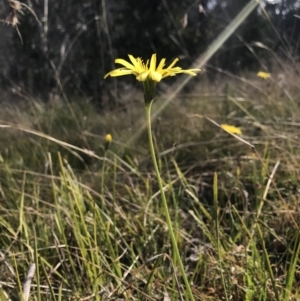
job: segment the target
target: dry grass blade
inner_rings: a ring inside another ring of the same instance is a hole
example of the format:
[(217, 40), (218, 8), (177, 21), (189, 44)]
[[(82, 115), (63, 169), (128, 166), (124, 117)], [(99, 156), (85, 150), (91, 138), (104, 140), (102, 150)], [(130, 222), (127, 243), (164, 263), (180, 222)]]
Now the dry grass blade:
[[(273, 169), (271, 175), (270, 175), (263, 195), (263, 200), (265, 201), (267, 197), (268, 192), (271, 184), (272, 183), (276, 172), (280, 164), (280, 160), (279, 159), (276, 163), (276, 164)], [(260, 210), (261, 212), (261, 208), (259, 208)], [(260, 212), (259, 213), (260, 215)]]
[(30, 292), (31, 284), (32, 280), (34, 276), (36, 266), (34, 265), (36, 264), (32, 264), (29, 269), (28, 273), (23, 286), (23, 299), (24, 301), (28, 301)]

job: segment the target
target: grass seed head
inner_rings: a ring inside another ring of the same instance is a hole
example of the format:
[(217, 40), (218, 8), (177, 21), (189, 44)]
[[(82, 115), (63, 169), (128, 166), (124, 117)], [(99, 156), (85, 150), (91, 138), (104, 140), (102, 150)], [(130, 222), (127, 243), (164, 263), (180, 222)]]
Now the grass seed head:
[(5, 24), (6, 23), (13, 26), (14, 27), (16, 27), (19, 23), (19, 21), (15, 12), (16, 11), (14, 11), (10, 13), (5, 20)]
[(21, 2), (13, 0), (9, 0), (9, 2), (8, 0), (9, 4), (15, 11), (20, 12), (21, 12), (22, 8), (22, 6)]

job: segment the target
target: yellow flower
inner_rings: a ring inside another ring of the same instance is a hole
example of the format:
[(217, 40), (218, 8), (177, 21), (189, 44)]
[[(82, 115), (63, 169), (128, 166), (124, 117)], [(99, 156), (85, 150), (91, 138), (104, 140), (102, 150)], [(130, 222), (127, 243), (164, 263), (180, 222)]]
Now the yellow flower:
[(128, 55), (131, 62), (128, 62), (123, 59), (116, 59), (115, 63), (125, 66), (124, 67), (116, 69), (106, 74), (104, 78), (107, 78), (108, 76), (117, 77), (115, 76), (132, 75), (136, 76), (136, 80), (143, 82), (149, 80), (149, 79), (155, 82), (159, 82), (164, 78), (170, 76), (175, 76), (176, 74), (183, 73), (193, 76), (198, 75), (195, 73), (200, 71), (200, 69), (190, 69), (184, 70), (179, 67), (173, 67), (178, 61), (178, 57), (166, 68), (164, 68), (166, 59), (161, 60), (156, 68), (156, 54), (153, 54), (150, 61), (150, 66), (148, 60), (145, 64), (141, 58), (135, 58), (131, 55)]
[(112, 141), (112, 137), (111, 134), (107, 134), (105, 137), (105, 141), (108, 143), (110, 143)]
[(267, 79), (271, 77), (271, 74), (270, 73), (266, 73), (266, 72), (261, 71), (257, 73), (257, 76), (264, 79)]
[(106, 152), (109, 148), (112, 140), (112, 135), (111, 134), (107, 134), (105, 137), (105, 150)]
[(230, 125), (226, 124), (221, 124), (221, 126), (220, 124), (221, 128), (229, 133), (238, 135), (242, 135), (242, 132), (240, 128)]
[(158, 65), (156, 65), (156, 54), (153, 54), (149, 64), (149, 59), (145, 64), (141, 58), (135, 58), (131, 55), (128, 55), (131, 62), (128, 62), (123, 59), (116, 59), (115, 63), (125, 66), (124, 67), (116, 69), (106, 74), (104, 78), (111, 76), (113, 77), (127, 75), (134, 75), (138, 81), (141, 81), (143, 85), (145, 102), (146, 106), (151, 105), (155, 95), (156, 85), (164, 78), (170, 76), (174, 76), (180, 73), (185, 73), (192, 76), (196, 76), (200, 69), (192, 69), (184, 70), (180, 67), (174, 67), (178, 60), (177, 58), (166, 68), (164, 68), (166, 59), (162, 59)]

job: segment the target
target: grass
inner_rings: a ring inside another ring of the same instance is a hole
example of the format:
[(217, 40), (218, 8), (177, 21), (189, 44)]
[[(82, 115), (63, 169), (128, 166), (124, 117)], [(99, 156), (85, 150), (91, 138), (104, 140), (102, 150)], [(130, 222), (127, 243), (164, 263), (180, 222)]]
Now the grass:
[[(158, 187), (151, 163), (145, 130), (133, 144), (127, 144), (128, 138), (134, 131), (136, 122), (144, 113), (142, 104), (128, 104), (128, 109), (105, 113), (98, 111), (87, 101), (65, 102), (57, 100), (45, 105), (33, 101), (17, 106), (10, 105), (1, 109), (0, 162), (0, 267), (1, 301), (6, 299), (4, 292), (13, 300), (19, 299), (29, 267), (35, 262), (36, 270), (31, 286), (31, 300), (98, 300), (115, 299), (132, 300), (185, 299), (185, 288), (172, 249)], [(202, 79), (201, 88), (188, 95), (180, 95), (153, 123), (155, 147), (158, 153), (158, 163), (180, 253), (196, 300), (299, 300), (299, 211), (299, 157), (298, 136), (299, 118), (297, 76), (289, 68), (284, 84), (279, 86), (273, 72), (271, 80), (264, 81), (252, 75), (231, 79), (227, 76), (216, 85)], [(206, 116), (217, 122), (242, 126), (243, 137), (253, 148), (229, 135), (201, 116)], [(106, 133), (112, 133), (113, 140), (108, 152), (104, 149)]]

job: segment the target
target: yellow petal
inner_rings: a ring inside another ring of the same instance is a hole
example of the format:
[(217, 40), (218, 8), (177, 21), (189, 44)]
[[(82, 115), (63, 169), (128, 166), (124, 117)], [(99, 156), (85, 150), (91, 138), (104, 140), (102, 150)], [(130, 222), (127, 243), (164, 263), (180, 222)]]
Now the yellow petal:
[(173, 67), (179, 60), (177, 57), (169, 66), (169, 67), (166, 68), (169, 69)]
[(238, 135), (242, 135), (242, 132), (240, 128), (230, 125), (226, 124), (221, 124), (221, 126), (220, 124), (221, 128), (229, 133)]
[(116, 59), (115, 62), (116, 63), (120, 64), (127, 68), (132, 70), (133, 68), (134, 70), (135, 66), (129, 63), (123, 59)]
[(183, 70), (179, 73), (184, 73), (192, 76), (196, 76), (197, 74), (196, 73), (191, 71), (192, 70)]
[(162, 59), (159, 64), (156, 70), (157, 72), (161, 72), (165, 64), (165, 59)]
[(171, 76), (175, 76), (177, 72), (171, 72), (173, 71), (169, 72), (167, 71), (163, 73), (162, 78), (168, 77)]
[(120, 69), (116, 69), (108, 73), (104, 76), (104, 80), (105, 79), (109, 76), (113, 77), (126, 75), (135, 74), (133, 70), (128, 70), (121, 68)]
[(149, 70), (151, 71), (155, 71), (156, 69), (156, 54), (153, 54), (150, 61), (150, 65)]
[(146, 81), (148, 79), (149, 71), (144, 71), (144, 72), (137, 74), (139, 75), (135, 78), (139, 81)]
[(154, 71), (150, 71), (149, 76), (152, 80), (157, 82), (161, 81), (162, 77), (162, 75), (158, 72)]
[(128, 55), (130, 60), (135, 68), (136, 69), (139, 71), (141, 71), (143, 69), (142, 66), (141, 60), (142, 59), (138, 58), (137, 59), (132, 56), (133, 55)]

